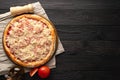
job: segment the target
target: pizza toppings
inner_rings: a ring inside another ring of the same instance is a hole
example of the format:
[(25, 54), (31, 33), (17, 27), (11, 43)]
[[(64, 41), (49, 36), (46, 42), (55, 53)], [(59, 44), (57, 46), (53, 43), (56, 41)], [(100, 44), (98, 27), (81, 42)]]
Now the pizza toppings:
[(9, 47), (12, 54), (16, 56), (15, 57), (19, 59), (24, 62), (28, 62), (29, 60), (29, 62), (42, 60), (49, 52), (51, 46), (52, 40), (51, 32), (49, 28), (44, 22), (29, 18), (25, 17), (23, 17), (13, 23), (10, 24), (9, 30), (7, 34), (6, 39), (7, 47)]

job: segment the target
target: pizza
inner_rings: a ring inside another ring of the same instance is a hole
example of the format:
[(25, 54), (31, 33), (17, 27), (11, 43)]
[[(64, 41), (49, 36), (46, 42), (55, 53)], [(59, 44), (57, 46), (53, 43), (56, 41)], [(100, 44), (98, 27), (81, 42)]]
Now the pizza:
[(4, 31), (3, 36), (3, 46), (6, 53), (9, 58), (15, 63), (21, 66), (26, 67), (27, 67), (31, 68), (40, 66), (46, 63), (51, 59), (54, 54), (56, 49), (57, 37), (56, 31), (52, 23), (48, 20), (41, 16), (40, 16), (33, 14), (22, 14), (24, 15), (20, 15), (12, 19), (7, 25)]

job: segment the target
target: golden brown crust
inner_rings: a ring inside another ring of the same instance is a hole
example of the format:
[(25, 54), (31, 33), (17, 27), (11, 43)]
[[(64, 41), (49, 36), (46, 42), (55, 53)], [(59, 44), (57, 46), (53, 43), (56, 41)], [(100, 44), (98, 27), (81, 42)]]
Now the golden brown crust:
[[(46, 63), (50, 60), (50, 57), (51, 59), (54, 53), (56, 48), (57, 34), (55, 29), (52, 23), (46, 19), (44, 17), (32, 14), (25, 14), (20, 16), (19, 16), (12, 19), (5, 29), (3, 35), (3, 46), (6, 52), (6, 53), (11, 60), (17, 64), (22, 66), (31, 68), (40, 66)], [(49, 27), (52, 32), (51, 31), (52, 39), (52, 46), (50, 50), (50, 51), (45, 58), (39, 61), (31, 62), (29, 62), (25, 63), (27, 62), (22, 62), (21, 60), (16, 58), (11, 52), (9, 48), (7, 46), (6, 41), (6, 37), (8, 34), (7, 33), (9, 29), (11, 23), (13, 23), (19, 19), (23, 17), (32, 18), (32, 19), (39, 20), (43, 22)]]

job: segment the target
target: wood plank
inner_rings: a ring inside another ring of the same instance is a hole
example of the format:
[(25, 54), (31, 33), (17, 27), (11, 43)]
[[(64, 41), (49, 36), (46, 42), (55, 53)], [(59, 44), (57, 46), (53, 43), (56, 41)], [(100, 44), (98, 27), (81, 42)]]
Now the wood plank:
[(101, 41), (120, 41), (120, 38), (118, 34), (120, 34), (120, 26), (116, 26), (106, 25), (107, 26), (103, 25), (56, 25), (56, 28), (59, 36), (61, 40), (66, 41), (80, 41), (78, 40), (85, 41), (83, 40), (88, 41), (98, 41), (96, 40)]
[[(24, 5), (24, 4), (33, 2), (40, 1), (46, 10), (47, 9), (112, 9), (110, 8), (115, 9), (119, 9), (119, 7), (120, 1), (116, 0), (117, 1), (112, 0), (108, 1), (110, 0), (16, 0), (12, 1), (6, 0), (3, 2), (4, 1), (0, 1), (0, 3), (3, 5), (0, 5), (0, 9), (6, 9), (10, 7), (11, 6), (20, 5)], [(6, 6), (3, 6), (4, 5)]]
[(66, 54), (69, 55), (76, 56), (76, 55), (91, 56), (91, 57), (94, 56), (100, 56), (98, 55), (103, 56), (111, 56), (111, 55), (115, 56), (119, 56), (120, 50), (119, 51), (120, 47), (120, 42), (118, 41), (83, 41), (79, 40), (81, 41), (62, 41), (63, 45), (65, 49)]
[(45, 9), (112, 9), (110, 8), (115, 9), (119, 9), (119, 7), (120, 1), (116, 0), (118, 1), (110, 0), (57, 0), (59, 1), (55, 0), (38, 0), (41, 2)]
[[(119, 71), (117, 71), (115, 70), (115, 71), (111, 70), (111, 71), (82, 71), (80, 73), (81, 76), (80, 79), (82, 79), (82, 80), (114, 80), (115, 79), (117, 80), (117, 79), (120, 79), (120, 77), (119, 77)], [(116, 72), (115, 72), (116, 71)]]
[(64, 10), (56, 9), (52, 10), (54, 9), (47, 9), (46, 11), (51, 21), (54, 21), (52, 22), (56, 25), (120, 25), (120, 17), (119, 19), (120, 15), (120, 10), (118, 9), (106, 9), (108, 10), (104, 9), (75, 9), (77, 10), (73, 9), (75, 10), (69, 9), (62, 9)]

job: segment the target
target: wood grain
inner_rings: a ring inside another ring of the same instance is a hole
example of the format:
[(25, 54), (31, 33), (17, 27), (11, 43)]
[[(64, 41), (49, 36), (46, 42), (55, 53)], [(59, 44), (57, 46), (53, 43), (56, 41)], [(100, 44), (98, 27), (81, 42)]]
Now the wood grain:
[[(120, 1), (118, 0), (39, 0), (46, 11), (51, 21), (55, 24), (59, 37), (62, 42), (65, 49), (65, 52), (57, 57), (57, 68), (53, 69), (52, 69), (50, 77), (45, 80), (115, 80), (120, 79), (119, 75), (120, 67), (120, 63), (119, 65), (120, 59), (120, 36), (119, 38), (120, 30)], [(26, 1), (21, 0), (17, 0), (9, 2), (8, 0), (3, 1), (1, 0), (0, 3), (0, 13), (5, 13), (3, 12), (9, 11), (9, 7), (12, 5), (22, 5), (31, 2), (35, 2), (32, 0), (24, 0)], [(24, 74), (24, 80), (40, 80), (37, 74), (34, 77), (30, 78), (28, 74)], [(1, 79), (3, 78), (1, 75)]]

